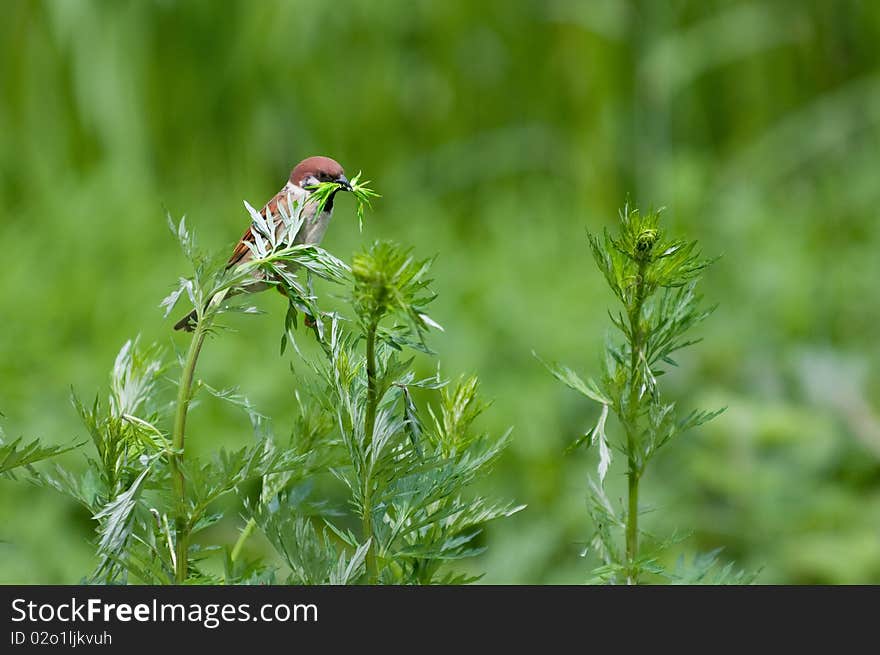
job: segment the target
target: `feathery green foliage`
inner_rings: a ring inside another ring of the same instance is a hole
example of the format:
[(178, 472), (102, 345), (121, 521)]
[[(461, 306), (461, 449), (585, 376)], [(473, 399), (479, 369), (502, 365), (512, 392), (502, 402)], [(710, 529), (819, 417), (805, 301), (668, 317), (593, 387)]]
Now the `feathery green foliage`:
[[(362, 172), (358, 172), (349, 182), (351, 188), (349, 192), (354, 196), (356, 203), (356, 213), (360, 229), (362, 232), (366, 212), (372, 205), (373, 199), (382, 197), (370, 187), (370, 181), (361, 181)], [(318, 206), (318, 212), (322, 211), (332, 195), (340, 190), (340, 182), (322, 182), (309, 188), (312, 192), (312, 201)]]
[[(221, 516), (211, 512), (222, 498), (254, 480), (282, 487), (311, 475), (322, 459), (276, 440), (249, 401), (234, 390), (216, 390), (193, 377), (205, 337), (216, 330), (215, 318), (234, 308), (226, 300), (256, 279), (281, 287), (292, 309), (320, 316), (306, 278), (312, 274), (336, 282), (344, 281), (349, 267), (319, 247), (294, 243), (302, 222), (302, 207), (291, 201), (279, 209), (283, 230), (270, 229), (274, 217), (264, 218), (245, 203), (251, 215), (254, 259), (234, 268), (216, 264), (197, 250), (195, 239), (183, 220), (171, 227), (193, 267), (193, 276), (181, 279), (177, 289), (161, 302), (166, 318), (186, 296), (197, 314), (191, 344), (186, 357), (181, 360), (176, 403), (162, 402), (168, 386), (163, 375), (169, 367), (158, 348), (141, 348), (137, 339), (127, 342), (118, 353), (111, 376), (109, 400), (104, 405), (97, 397), (90, 408), (74, 397), (74, 403), (91, 437), (96, 456), (87, 458), (86, 472), (79, 476), (60, 467), (39, 477), (42, 482), (74, 498), (90, 512), (97, 524), (99, 565), (89, 579), (104, 582), (142, 581), (152, 583), (214, 581), (201, 567), (189, 568), (211, 551), (192, 545), (191, 538), (215, 523)], [(195, 393), (200, 389), (246, 410), (257, 434), (257, 443), (229, 452), (222, 449), (205, 463), (185, 457), (186, 416)], [(226, 575), (236, 581), (255, 570), (231, 564)], [(313, 443), (319, 453), (323, 444)]]
[[(353, 331), (346, 330), (346, 323), (339, 315), (328, 315), (330, 326), (323, 359), (311, 364), (324, 383), (324, 403), (339, 433), (344, 450), (343, 461), (331, 469), (348, 491), (351, 509), (362, 523), (359, 536), (325, 517), (326, 526), (319, 530), (309, 521), (310, 509), (292, 513), (290, 496), (264, 497), (255, 519), (293, 570), (291, 582), (341, 584), (354, 579), (373, 584), (420, 584), (469, 582), (473, 579), (443, 566), (451, 561), (472, 556), (483, 550), (476, 540), (486, 522), (513, 514), (522, 508), (506, 503), (495, 503), (468, 492), (467, 487), (492, 466), (507, 441), (507, 434), (495, 438), (477, 431), (473, 424), (485, 407), (477, 398), (477, 380), (469, 377), (451, 388), (439, 375), (417, 380), (413, 371), (413, 358), (401, 359), (407, 348), (426, 351), (425, 333), (440, 326), (427, 314), (427, 306), (435, 296), (428, 289), (429, 262), (414, 259), (407, 250), (381, 241), (355, 257), (352, 265), (353, 283), (350, 303), (356, 314)], [(417, 390), (436, 400), (423, 409), (413, 399)]]
[(0, 476), (14, 477), (14, 469), (27, 467), (35, 463), (73, 449), (75, 447), (43, 446), (38, 439), (26, 442), (20, 437), (8, 443), (4, 443), (2, 436), (2, 431), (0, 431)]
[[(574, 444), (599, 445), (598, 481), (590, 480), (589, 513), (596, 531), (588, 549), (602, 561), (593, 572), (593, 580), (634, 584), (654, 576), (693, 582), (708, 579), (744, 582), (745, 576), (729, 575), (729, 569), (717, 578), (707, 578), (717, 556), (697, 556), (689, 570), (682, 559), (675, 574), (665, 572), (658, 557), (665, 544), (654, 544), (653, 549), (645, 549), (641, 542), (639, 484), (656, 452), (674, 438), (714, 418), (724, 410), (694, 411), (680, 417), (675, 403), (664, 400), (658, 380), (670, 366), (677, 366), (672, 354), (698, 341), (688, 337), (690, 330), (709, 315), (713, 308), (704, 309), (695, 290), (699, 277), (710, 262), (701, 257), (696, 243), (670, 239), (660, 225), (660, 211), (644, 214), (627, 206), (620, 214), (618, 233), (588, 234), (593, 257), (622, 309), (608, 314), (619, 335), (607, 342), (601, 383), (581, 379), (572, 369), (557, 365), (547, 366), (553, 375), (568, 386), (601, 405), (600, 416), (594, 427)], [(626, 505), (618, 510), (605, 492), (605, 479), (612, 462), (612, 450), (619, 450), (625, 457), (628, 495)], [(620, 436), (609, 439), (608, 414), (614, 415)]]
[[(161, 304), (167, 317), (185, 296), (196, 313), (189, 350), (179, 359), (180, 375), (175, 388), (168, 378), (169, 364), (162, 350), (128, 340), (115, 359), (106, 403), (97, 398), (87, 407), (74, 395), (73, 402), (91, 438), (94, 455), (88, 455), (82, 475), (58, 466), (37, 476), (36, 480), (73, 498), (89, 511), (95, 522), (97, 563), (89, 582), (170, 584), (284, 582), (305, 584), (406, 583), (465, 582), (475, 578), (454, 572), (446, 563), (482, 552), (477, 538), (484, 524), (521, 508), (495, 503), (469, 493), (467, 487), (492, 466), (508, 437), (490, 438), (473, 425), (486, 406), (477, 400), (477, 379), (465, 379), (450, 390), (439, 376), (416, 380), (412, 359), (400, 358), (406, 348), (427, 351), (425, 333), (440, 326), (425, 313), (434, 296), (428, 289), (428, 263), (389, 243), (379, 243), (356, 256), (351, 268), (320, 247), (295, 243), (302, 224), (302, 207), (290, 201), (280, 209), (281, 230), (245, 203), (252, 219), (253, 260), (230, 269), (200, 254), (184, 221), (171, 226), (194, 269)], [(298, 313), (306, 314), (325, 359), (310, 362), (317, 380), (296, 380), (297, 419), (289, 439), (276, 438), (267, 419), (236, 389), (215, 389), (194, 375), (206, 336), (216, 333), (218, 316), (235, 308), (227, 302), (255, 280), (280, 288), (289, 303), (281, 344), (292, 342)], [(197, 459), (186, 451), (188, 411), (199, 390), (246, 411), (256, 436), (252, 444)], [(311, 283), (311, 275), (348, 286), (355, 330), (339, 315), (320, 311)], [(199, 544), (208, 529), (227, 518), (230, 498), (248, 518), (235, 544)], [(323, 476), (338, 479), (350, 495), (348, 512), (314, 496), (315, 481)], [(58, 451), (31, 445), (16, 451), (17, 441), (0, 460), (5, 468), (25, 465)], [(270, 560), (247, 558), (246, 543), (256, 529), (263, 531), (278, 557)], [(376, 194), (354, 178), (359, 217)], [(360, 536), (335, 520), (352, 514), (363, 522)], [(434, 403), (426, 406), (416, 401), (415, 391), (430, 393)], [(222, 556), (223, 574), (210, 562)], [(321, 186), (317, 200), (329, 198)]]

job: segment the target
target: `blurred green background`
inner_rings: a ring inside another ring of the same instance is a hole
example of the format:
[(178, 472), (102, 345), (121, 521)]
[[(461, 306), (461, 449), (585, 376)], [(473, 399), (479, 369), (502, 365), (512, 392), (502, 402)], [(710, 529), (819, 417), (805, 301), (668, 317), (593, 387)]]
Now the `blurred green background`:
[[(670, 555), (716, 548), (767, 583), (880, 583), (880, 293), (880, 129), (880, 5), (874, 2), (589, 0), (239, 2), (5, 1), (0, 26), (0, 238), (5, 256), (0, 277), (0, 409), (5, 432), (60, 443), (86, 436), (67, 398), (71, 384), (85, 398), (104, 392), (115, 353), (130, 336), (183, 347), (157, 306), (188, 268), (166, 226), (165, 213), (186, 218), (207, 250), (228, 249), (248, 222), (242, 199), (258, 206), (281, 187), (292, 165), (309, 154), (331, 154), (352, 174), (361, 169), (383, 195), (359, 234), (350, 198), (340, 202), (324, 245), (344, 259), (374, 238), (392, 238), (436, 258), (434, 316), (447, 330), (432, 341), (446, 375), (477, 372), (493, 405), (483, 422), (492, 431), (514, 426), (513, 442), (485, 489), (530, 505), (526, 511), (487, 530), (488, 551), (477, 564), (491, 583), (580, 583), (590, 568), (578, 555), (590, 532), (586, 511), (586, 476), (595, 470), (594, 453), (562, 453), (595, 419), (596, 407), (555, 382), (530, 353), (566, 362), (585, 375), (597, 373), (612, 300), (589, 255), (584, 231), (611, 226), (627, 197), (641, 207), (665, 206), (669, 229), (722, 256), (702, 285), (708, 301), (721, 303), (668, 381), (668, 393), (685, 408), (729, 406), (727, 413), (664, 451), (643, 483), (643, 499), (655, 507), (645, 526), (660, 535), (693, 531)], [(58, 495), (22, 482), (0, 481), (0, 583), (74, 583), (92, 566), (90, 517)], [(238, 331), (209, 342), (199, 372), (217, 388), (235, 384), (284, 431), (294, 412), (291, 356), (277, 358), (283, 303), (275, 293), (257, 300), (268, 316), (230, 318)], [(190, 445), (203, 452), (252, 440), (247, 417), (211, 398), (192, 413)]]

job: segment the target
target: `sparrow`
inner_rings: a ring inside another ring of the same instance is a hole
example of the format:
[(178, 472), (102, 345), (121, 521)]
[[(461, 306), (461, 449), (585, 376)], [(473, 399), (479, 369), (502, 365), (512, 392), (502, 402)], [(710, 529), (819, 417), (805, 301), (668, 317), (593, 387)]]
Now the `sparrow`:
[[(293, 168), (287, 182), (278, 193), (263, 206), (259, 213), (267, 221), (270, 215), (276, 230), (280, 230), (283, 226), (279, 204), (287, 210), (288, 202), (301, 203), (303, 224), (294, 240), (294, 244), (316, 245), (320, 243), (325, 233), (332, 214), (334, 197), (339, 190), (351, 191), (352, 187), (341, 165), (333, 159), (323, 156), (313, 156), (303, 160)], [(254, 236), (249, 226), (236, 245), (226, 265), (228, 269), (247, 262), (253, 259), (253, 253), (247, 244), (253, 242)], [(316, 186), (323, 182), (335, 182), (339, 186), (329, 197), (319, 214), (318, 203), (309, 200)], [(195, 327), (197, 312), (193, 310), (174, 325), (175, 330), (192, 331)], [(242, 289), (247, 292), (257, 292), (263, 290), (269, 286), (262, 280), (256, 280)]]

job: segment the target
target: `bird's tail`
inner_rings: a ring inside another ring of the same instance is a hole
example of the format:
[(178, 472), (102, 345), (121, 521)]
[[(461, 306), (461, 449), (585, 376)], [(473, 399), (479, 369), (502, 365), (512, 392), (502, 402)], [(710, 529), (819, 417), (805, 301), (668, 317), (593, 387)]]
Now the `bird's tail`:
[[(174, 325), (174, 330), (190, 332), (195, 330), (197, 324), (198, 312), (194, 309), (180, 320)], [(206, 306), (206, 309), (212, 305), (219, 305), (229, 294), (229, 289), (216, 293)]]

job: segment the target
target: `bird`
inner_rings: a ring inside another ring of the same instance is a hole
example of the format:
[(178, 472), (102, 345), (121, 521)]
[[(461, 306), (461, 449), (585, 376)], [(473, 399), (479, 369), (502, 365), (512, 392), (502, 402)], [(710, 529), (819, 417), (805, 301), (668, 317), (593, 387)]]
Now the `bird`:
[[(294, 240), (294, 244), (316, 245), (320, 243), (327, 229), (332, 213), (335, 194), (339, 191), (352, 191), (352, 186), (345, 174), (342, 166), (332, 158), (324, 156), (311, 156), (298, 163), (292, 170), (288, 180), (281, 190), (267, 202), (259, 212), (264, 219), (271, 219), (277, 232), (283, 225), (279, 204), (286, 210), (289, 202), (301, 203), (303, 224)], [(254, 242), (254, 234), (249, 226), (234, 248), (226, 265), (227, 269), (243, 264), (253, 259), (253, 254), (248, 244)], [(316, 186), (324, 182), (335, 182), (338, 186), (328, 198), (318, 214), (319, 204), (310, 200)], [(174, 329), (190, 332), (195, 329), (197, 313), (194, 309), (174, 325)], [(246, 292), (256, 292), (264, 290), (268, 285), (259, 278), (241, 289)]]

